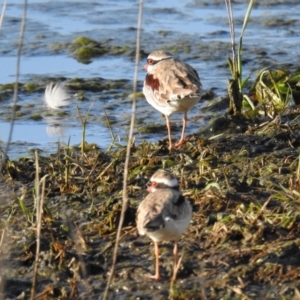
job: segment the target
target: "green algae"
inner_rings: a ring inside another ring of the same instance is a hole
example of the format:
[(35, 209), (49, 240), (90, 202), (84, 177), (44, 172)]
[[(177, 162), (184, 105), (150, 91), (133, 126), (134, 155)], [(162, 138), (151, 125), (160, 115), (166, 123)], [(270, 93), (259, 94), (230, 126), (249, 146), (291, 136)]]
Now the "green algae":
[(29, 116), (30, 119), (35, 121), (39, 121), (43, 119), (43, 116), (39, 114), (33, 114)]
[(29, 83), (25, 83), (23, 86), (24, 90), (28, 92), (32, 93), (38, 90), (39, 86), (36, 84), (32, 82), (27, 82)]

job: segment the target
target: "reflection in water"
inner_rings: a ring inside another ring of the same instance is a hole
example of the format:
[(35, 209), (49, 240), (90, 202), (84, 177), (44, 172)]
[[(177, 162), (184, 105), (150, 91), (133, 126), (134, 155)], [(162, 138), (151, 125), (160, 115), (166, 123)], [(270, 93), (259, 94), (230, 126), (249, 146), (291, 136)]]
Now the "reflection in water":
[(61, 121), (63, 120), (58, 120), (50, 117), (46, 117), (45, 120), (47, 122), (46, 131), (49, 137), (56, 137), (60, 138), (64, 137), (65, 132), (63, 124), (58, 124), (59, 121), (63, 122)]

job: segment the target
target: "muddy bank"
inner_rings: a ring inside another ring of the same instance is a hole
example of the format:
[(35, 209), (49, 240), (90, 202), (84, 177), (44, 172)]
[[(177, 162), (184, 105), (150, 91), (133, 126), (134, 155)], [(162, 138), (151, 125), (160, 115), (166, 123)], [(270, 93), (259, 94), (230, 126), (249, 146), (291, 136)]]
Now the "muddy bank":
[[(176, 299), (233, 299), (256, 298), (265, 299), (292, 298), (298, 295), (299, 251), (299, 172), (298, 167), (300, 138), (298, 124), (274, 122), (259, 126), (249, 126), (247, 131), (211, 140), (192, 135), (182, 149), (169, 155), (166, 140), (133, 146), (129, 172), (129, 183), (128, 190), (130, 201), (122, 234), (115, 279), (111, 287), (111, 299), (166, 299), (170, 296)], [(103, 292), (111, 265), (112, 251), (121, 207), (123, 171), (125, 148), (121, 147), (108, 153), (93, 149), (84, 155), (76, 148), (61, 149), (59, 153), (48, 156), (39, 156), (40, 178), (47, 174), (38, 277), (38, 299), (44, 295), (48, 298), (98, 298)], [(35, 173), (35, 163), (32, 157), (6, 162), (1, 185), (1, 198), (6, 200), (1, 205), (1, 232), (4, 240), (1, 245), (2, 293), (4, 299), (12, 299), (22, 295), (28, 298), (32, 281), (36, 244), (34, 225), (34, 200), (33, 193)], [(167, 243), (161, 246), (162, 280), (154, 283), (143, 275), (153, 271), (154, 257), (151, 242), (147, 237), (138, 237), (135, 225), (135, 212), (138, 204), (145, 195), (144, 184), (157, 168), (169, 168), (180, 180), (182, 189), (193, 205), (193, 220), (187, 232), (180, 243), (180, 251), (185, 253), (175, 286), (170, 287), (172, 267), (172, 245)]]

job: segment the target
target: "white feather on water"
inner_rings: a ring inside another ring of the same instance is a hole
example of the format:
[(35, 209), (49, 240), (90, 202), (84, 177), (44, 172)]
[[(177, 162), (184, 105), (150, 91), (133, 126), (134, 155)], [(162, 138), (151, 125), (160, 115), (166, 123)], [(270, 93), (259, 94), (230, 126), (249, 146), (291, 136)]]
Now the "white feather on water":
[(71, 97), (64, 87), (60, 84), (54, 84), (52, 81), (51, 83), (47, 85), (45, 91), (44, 102), (46, 103), (47, 107), (54, 109), (60, 109), (60, 107), (66, 106), (70, 104), (71, 102)]

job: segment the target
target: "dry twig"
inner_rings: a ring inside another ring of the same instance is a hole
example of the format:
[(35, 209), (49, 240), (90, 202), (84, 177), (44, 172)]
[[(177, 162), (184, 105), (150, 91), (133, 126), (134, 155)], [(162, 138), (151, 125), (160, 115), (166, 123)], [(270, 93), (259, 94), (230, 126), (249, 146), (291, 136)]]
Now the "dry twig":
[(24, 0), (24, 4), (22, 20), (21, 24), (20, 31), (18, 46), (17, 60), (16, 67), (16, 72), (14, 89), (14, 93), (12, 103), (12, 113), (11, 122), (7, 143), (4, 152), (4, 156), (1, 162), (0, 167), (0, 173), (1, 173), (6, 160), (9, 147), (12, 137), (13, 129), (16, 113), (16, 105), (18, 97), (19, 78), (20, 72), (20, 63), (22, 52), (24, 35), (25, 31), (26, 23), (27, 9), (28, 3), (27, 5), (27, 0)]
[(123, 187), (123, 198), (121, 214), (119, 222), (115, 244), (112, 261), (112, 264), (105, 291), (103, 296), (103, 300), (106, 300), (108, 296), (109, 288), (111, 284), (114, 274), (116, 265), (118, 250), (119, 243), (126, 210), (127, 210), (128, 204), (129, 203), (127, 189), (128, 169), (130, 158), (131, 149), (133, 138), (134, 124), (135, 122), (136, 104), (137, 80), (138, 76), (138, 72), (140, 57), (140, 44), (141, 28), (142, 18), (143, 4), (143, 0), (140, 0), (139, 5), (138, 23), (137, 28), (136, 49), (135, 68), (133, 86), (133, 91), (134, 95), (132, 105), (132, 111), (130, 127), (127, 149), (124, 168)]

